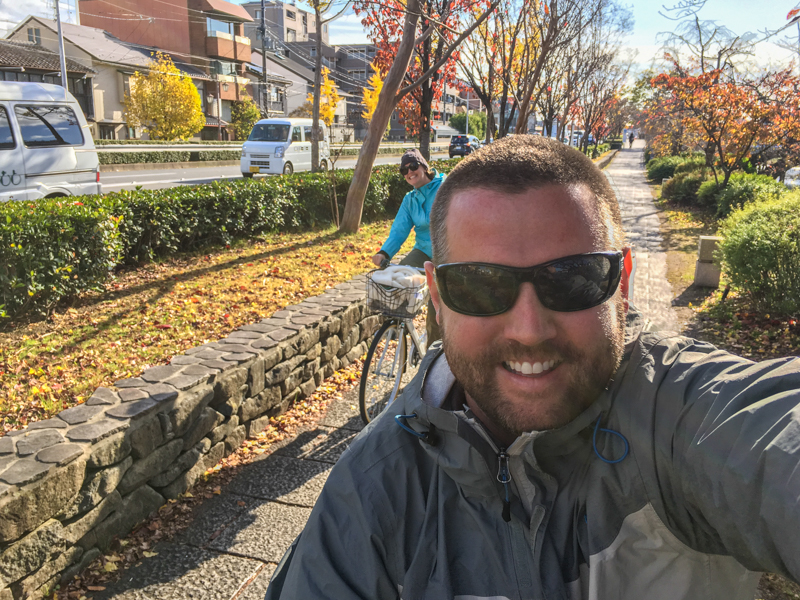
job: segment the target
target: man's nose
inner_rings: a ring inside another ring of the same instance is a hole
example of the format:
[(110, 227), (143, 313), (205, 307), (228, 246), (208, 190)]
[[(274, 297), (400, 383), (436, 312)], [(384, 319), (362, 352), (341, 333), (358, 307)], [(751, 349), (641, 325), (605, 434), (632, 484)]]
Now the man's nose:
[(532, 284), (524, 281), (521, 285), (514, 305), (504, 316), (506, 321), (505, 334), (506, 339), (512, 339), (526, 346), (534, 346), (546, 340), (553, 339), (557, 333), (552, 311), (545, 308), (541, 303)]

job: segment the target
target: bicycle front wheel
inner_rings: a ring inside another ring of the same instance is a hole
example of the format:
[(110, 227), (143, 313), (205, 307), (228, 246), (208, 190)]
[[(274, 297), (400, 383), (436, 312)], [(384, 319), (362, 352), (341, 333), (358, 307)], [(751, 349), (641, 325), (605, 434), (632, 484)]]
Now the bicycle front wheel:
[(397, 395), (405, 369), (407, 353), (406, 333), (404, 325), (392, 319), (383, 324), (375, 336), (367, 354), (362, 371), (359, 393), (359, 403), (361, 418), (366, 425), (373, 420), (394, 400)]

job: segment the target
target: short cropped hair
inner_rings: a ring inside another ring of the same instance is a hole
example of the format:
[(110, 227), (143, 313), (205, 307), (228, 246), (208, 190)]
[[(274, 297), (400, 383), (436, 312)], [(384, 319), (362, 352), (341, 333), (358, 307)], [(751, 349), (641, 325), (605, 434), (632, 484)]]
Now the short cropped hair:
[(620, 210), (616, 196), (607, 179), (591, 160), (578, 150), (553, 139), (531, 135), (516, 135), (501, 139), (479, 150), (463, 160), (448, 175), (438, 190), (430, 215), (430, 227), (433, 250), (433, 260), (436, 265), (446, 262), (448, 251), (446, 217), (451, 200), (456, 193), (472, 188), (483, 188), (515, 194), (550, 185), (574, 186), (583, 185), (591, 191), (596, 200), (597, 216), (595, 235), (600, 239), (606, 238), (613, 249), (621, 249), (624, 238)]

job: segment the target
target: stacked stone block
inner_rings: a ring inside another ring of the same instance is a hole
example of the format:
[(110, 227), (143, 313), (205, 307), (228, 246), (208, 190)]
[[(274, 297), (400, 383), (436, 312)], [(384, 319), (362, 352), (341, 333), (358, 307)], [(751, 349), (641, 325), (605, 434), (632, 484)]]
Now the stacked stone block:
[(85, 403), (0, 438), (0, 600), (41, 597), (58, 582), (68, 580), (108, 548), (114, 537), (125, 535), (161, 505), (187, 491), (203, 472), (268, 426), (269, 418), (283, 412), (295, 402), (311, 395), (324, 378), (363, 355), (381, 317), (369, 315), (364, 303), (364, 276), (360, 276), (260, 322), (242, 327), (221, 340), (197, 347), (173, 358), (170, 364), (148, 369), (138, 377), (116, 382), (113, 388), (100, 387)]

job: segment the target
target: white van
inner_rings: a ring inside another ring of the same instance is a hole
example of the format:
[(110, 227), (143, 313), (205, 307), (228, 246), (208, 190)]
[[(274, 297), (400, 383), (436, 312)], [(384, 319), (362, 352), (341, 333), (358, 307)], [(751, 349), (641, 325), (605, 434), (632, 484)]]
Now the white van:
[(37, 83), (0, 82), (0, 201), (21, 200), (101, 193), (99, 164), (98, 157), (88, 124), (76, 99), (61, 86)]
[[(243, 143), (241, 162), (241, 171), (244, 177), (252, 177), (255, 173), (278, 174), (290, 174), (296, 171), (311, 171), (312, 119), (304, 118), (270, 118), (258, 121), (254, 126), (247, 141)], [(320, 166), (326, 170), (330, 164), (329, 137), (327, 128), (321, 120), (318, 125), (324, 137), (320, 140), (319, 153)]]

